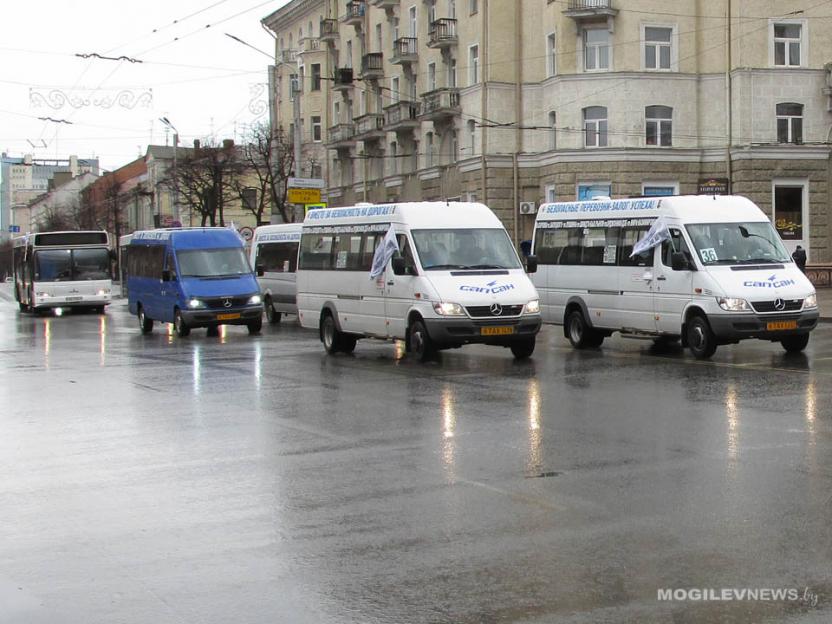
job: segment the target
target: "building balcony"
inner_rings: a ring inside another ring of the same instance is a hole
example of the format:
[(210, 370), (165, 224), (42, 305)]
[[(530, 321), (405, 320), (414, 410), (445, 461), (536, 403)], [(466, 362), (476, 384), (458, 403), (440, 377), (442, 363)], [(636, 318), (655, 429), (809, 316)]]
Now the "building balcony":
[(366, 1), (362, 0), (355, 0), (346, 3), (346, 13), (342, 18), (342, 22), (347, 25), (351, 25), (360, 28), (363, 26), (364, 17), (366, 13)]
[(393, 44), (393, 53), (389, 63), (396, 65), (409, 65), (418, 61), (418, 42), (417, 38), (411, 37), (402, 37), (395, 40)]
[(337, 41), (339, 37), (338, 24), (338, 19), (322, 19), (320, 22), (320, 40), (327, 42), (333, 42)]
[(320, 39), (316, 38), (309, 37), (301, 39), (298, 43), (299, 47), (298, 54), (300, 55), (320, 51), (321, 48), (320, 43)]
[(383, 58), (383, 53), (369, 53), (362, 56), (361, 78), (365, 80), (377, 80), (384, 77)]
[(406, 131), (410, 131), (419, 127), (421, 123), (419, 116), (421, 107), (420, 102), (400, 101), (384, 108), (384, 124), (386, 130), (395, 132)]
[(422, 94), (422, 105), (421, 118), (429, 120), (437, 121), (457, 115), (461, 112), (459, 89), (447, 87), (438, 89)]
[(457, 19), (442, 18), (436, 20), (430, 24), (428, 35), (428, 40), (427, 47), (437, 49), (443, 49), (457, 45), (458, 41), (457, 30)]
[(297, 59), (297, 50), (293, 49), (286, 49), (279, 52), (279, 61), (289, 64), (294, 64)]
[(352, 68), (336, 68), (332, 87), (334, 91), (347, 91), (352, 89), (354, 80)]
[(399, 6), (400, 0), (370, 0), (370, 4), (375, 7), (384, 9), (387, 11), (391, 11)]
[(355, 143), (355, 125), (351, 123), (341, 123), (327, 129), (327, 147), (334, 149), (352, 147)]
[(600, 19), (606, 19), (612, 26), (612, 20), (617, 14), (619, 10), (612, 8), (612, 0), (568, 0), (567, 8), (563, 10), (563, 14), (574, 19), (579, 24), (586, 21), (596, 21)]
[(384, 138), (385, 133), (384, 128), (384, 115), (376, 113), (370, 113), (361, 116), (355, 119), (355, 139), (364, 141), (375, 140)]

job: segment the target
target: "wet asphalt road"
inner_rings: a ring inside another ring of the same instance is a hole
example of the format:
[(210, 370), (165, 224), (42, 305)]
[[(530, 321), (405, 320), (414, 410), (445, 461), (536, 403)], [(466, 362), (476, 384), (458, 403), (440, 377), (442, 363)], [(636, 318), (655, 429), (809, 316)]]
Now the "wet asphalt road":
[[(515, 363), (507, 350), (476, 346), (446, 353), (437, 364), (408, 361), (393, 344), (360, 342), (354, 356), (326, 357), (316, 336), (289, 322), (250, 338), (244, 328), (230, 328), (218, 339), (199, 331), (181, 340), (159, 327), (145, 338), (120, 301), (105, 314), (38, 318), (18, 313), (2, 284), (0, 301), (0, 623), (379, 623), (828, 622), (832, 608), (832, 324), (817, 330), (805, 356), (786, 357), (778, 345), (756, 342), (720, 349), (709, 364), (680, 351), (653, 353), (646, 343), (612, 338), (599, 351), (575, 352), (554, 327), (545, 329), (532, 362)], [(662, 589), (797, 588), (799, 600), (745, 601), (658, 601)]]

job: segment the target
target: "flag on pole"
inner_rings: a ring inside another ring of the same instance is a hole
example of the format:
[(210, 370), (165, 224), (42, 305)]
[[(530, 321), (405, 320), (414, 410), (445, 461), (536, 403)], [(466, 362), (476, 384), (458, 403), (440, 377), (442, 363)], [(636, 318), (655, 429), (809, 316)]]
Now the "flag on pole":
[(640, 254), (659, 245), (666, 240), (670, 240), (670, 233), (664, 217), (658, 217), (650, 228), (645, 236), (634, 245), (630, 257)]
[(394, 254), (399, 250), (395, 232), (392, 223), (381, 243), (375, 249), (370, 276), (372, 280), (384, 273), (385, 267)]

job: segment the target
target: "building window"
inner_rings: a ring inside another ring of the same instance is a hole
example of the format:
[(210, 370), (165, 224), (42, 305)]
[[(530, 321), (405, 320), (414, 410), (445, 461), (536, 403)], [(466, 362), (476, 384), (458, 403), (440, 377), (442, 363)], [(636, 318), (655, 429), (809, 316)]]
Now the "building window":
[(642, 185), (642, 195), (650, 197), (654, 196), (658, 197), (663, 196), (679, 195), (679, 187), (678, 182), (644, 182)]
[(546, 61), (547, 65), (546, 69), (547, 73), (547, 77), (553, 77), (556, 73), (556, 47), (555, 34), (550, 32), (546, 39)]
[(782, 240), (786, 242), (807, 240), (804, 230), (804, 202), (806, 191), (806, 183), (801, 181), (773, 180), (773, 199), (774, 225)]
[(646, 145), (651, 146), (660, 146), (667, 147), (672, 146), (672, 108), (665, 106), (649, 106), (645, 108), (646, 128)]
[(472, 15), (477, 13), (478, 11), (478, 0), (469, 0), (469, 11)]
[(377, 52), (383, 52), (383, 42), (382, 25), (378, 23), (375, 28)]
[(476, 153), (476, 124), (474, 120), (470, 120), (467, 122), (468, 144), (468, 152), (471, 157)]
[(391, 80), (391, 99), (393, 104), (398, 103), (400, 99), (400, 81), (399, 77), (393, 77)]
[(459, 152), (458, 143), (458, 135), (456, 129), (451, 132), (450, 142), (451, 140), (450, 151), (450, 159), (452, 164), (457, 162), (458, 158), (458, 150)]
[(803, 105), (796, 103), (778, 103), (776, 107), (777, 131), (777, 139), (778, 143), (793, 143), (800, 144), (803, 140), (802, 134), (803, 112)]
[(428, 91), (434, 91), (436, 88), (436, 63), (432, 62), (428, 64)]
[(584, 45), (584, 67), (585, 71), (591, 71), (608, 70), (610, 65), (610, 34), (608, 30), (604, 29), (589, 29), (584, 31), (583, 41)]
[(773, 23), (773, 40), (774, 66), (794, 67), (801, 66), (802, 30), (803, 32), (802, 24), (796, 23)]
[(321, 88), (321, 64), (311, 64), (311, 84), (310, 89), (313, 91), (319, 91)]
[(340, 103), (338, 102), (334, 102), (333, 105), (333, 122), (336, 124), (340, 123)]
[(455, 0), (448, 0), (448, 17), (451, 19), (456, 19), (456, 4)]
[(321, 116), (311, 116), (312, 140), (315, 142), (321, 142), (322, 138), (322, 131)]
[(469, 47), (469, 84), (472, 85), (479, 83), (479, 74), (478, 70), (479, 64), (479, 54), (478, 45), (474, 45)]
[(244, 188), (242, 191), (242, 197), (241, 197), (244, 208), (250, 211), (255, 212), (257, 211), (257, 188)]
[(428, 132), (426, 136), (426, 167), (432, 167), (434, 163), (434, 135), (432, 132)]
[(390, 143), (390, 170), (392, 175), (396, 175), (398, 172), (398, 145), (395, 141)]
[(611, 184), (607, 182), (591, 182), (589, 183), (579, 183), (577, 189), (577, 200), (582, 201), (590, 200), (596, 197), (611, 197)]
[(436, 19), (436, 0), (427, 0), (427, 26), (429, 30), (431, 25)]
[(606, 107), (588, 107), (583, 110), (585, 138), (585, 147), (602, 147), (607, 146), (607, 134), (608, 130), (607, 123), (607, 111)]
[(409, 7), (410, 37), (415, 38), (418, 36), (417, 11), (416, 6)]
[(644, 67), (648, 70), (671, 70), (671, 63), (672, 28), (662, 27), (645, 27), (644, 32)]
[(345, 68), (353, 68), (352, 60), (353, 62), (353, 52), (352, 41), (347, 41), (346, 46), (346, 54)]
[(447, 65), (448, 75), (447, 73), (448, 79), (447, 86), (454, 89), (457, 85), (457, 62), (455, 58), (450, 58)]
[(556, 113), (553, 111), (549, 113), (548, 117), (549, 139), (549, 149), (554, 151), (557, 147), (557, 138), (556, 117)]
[(544, 199), (545, 203), (554, 203), (556, 200), (556, 188), (554, 184), (550, 185), (546, 185), (544, 192)]

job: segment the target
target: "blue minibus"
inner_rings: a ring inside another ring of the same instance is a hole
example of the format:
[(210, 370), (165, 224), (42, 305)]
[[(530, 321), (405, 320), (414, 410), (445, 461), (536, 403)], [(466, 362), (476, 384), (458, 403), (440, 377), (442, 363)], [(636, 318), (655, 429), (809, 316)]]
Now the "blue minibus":
[(137, 316), (142, 333), (151, 333), (154, 321), (173, 323), (177, 336), (186, 337), (192, 328), (207, 327), (209, 335), (216, 334), (219, 325), (246, 325), (251, 334), (257, 334), (262, 328), (263, 307), (259, 287), (246, 255), (242, 239), (231, 229), (219, 227), (183, 228), (140, 231), (133, 233), (128, 248), (127, 288), (129, 312)]

